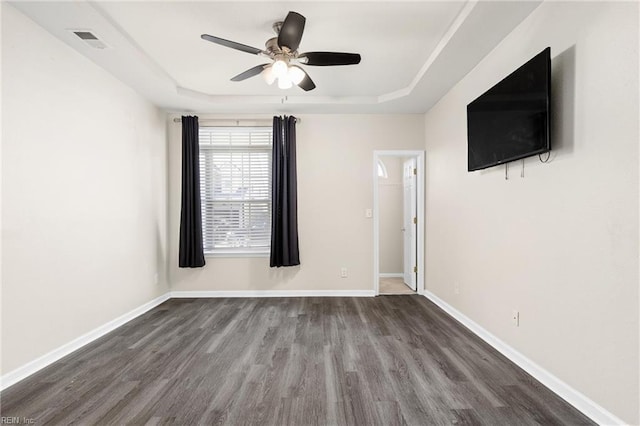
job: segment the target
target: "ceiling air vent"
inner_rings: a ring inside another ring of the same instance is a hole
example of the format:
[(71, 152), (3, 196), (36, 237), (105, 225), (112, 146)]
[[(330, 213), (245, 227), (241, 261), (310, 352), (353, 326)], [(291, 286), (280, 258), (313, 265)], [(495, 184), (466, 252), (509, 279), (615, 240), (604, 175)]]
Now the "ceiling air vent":
[(110, 47), (98, 38), (99, 37), (89, 30), (69, 30), (84, 42), (90, 46), (97, 49), (105, 49)]

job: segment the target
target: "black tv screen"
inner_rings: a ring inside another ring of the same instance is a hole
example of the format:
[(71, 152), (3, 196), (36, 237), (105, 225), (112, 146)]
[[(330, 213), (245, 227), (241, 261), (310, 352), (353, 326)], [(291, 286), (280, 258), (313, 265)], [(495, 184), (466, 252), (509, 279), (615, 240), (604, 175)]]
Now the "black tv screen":
[(551, 71), (550, 48), (548, 47), (476, 99), (467, 106), (468, 136), (468, 171), (478, 170), (546, 152), (551, 149), (550, 136), (550, 85)]

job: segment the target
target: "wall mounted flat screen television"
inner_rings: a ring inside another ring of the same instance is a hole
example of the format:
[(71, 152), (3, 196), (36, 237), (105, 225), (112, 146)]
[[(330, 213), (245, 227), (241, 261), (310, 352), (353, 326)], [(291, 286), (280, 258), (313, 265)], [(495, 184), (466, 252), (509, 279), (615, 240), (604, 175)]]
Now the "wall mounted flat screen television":
[(551, 150), (550, 135), (550, 109), (551, 71), (550, 48), (548, 47), (476, 99), (467, 106), (468, 142), (468, 171), (478, 170), (546, 152)]

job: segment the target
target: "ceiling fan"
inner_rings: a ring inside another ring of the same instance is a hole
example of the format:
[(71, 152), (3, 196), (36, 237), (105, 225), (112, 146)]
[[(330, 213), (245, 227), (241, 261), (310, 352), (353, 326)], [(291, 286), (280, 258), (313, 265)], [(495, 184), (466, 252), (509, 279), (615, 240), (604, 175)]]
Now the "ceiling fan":
[(268, 84), (272, 84), (277, 79), (279, 88), (288, 89), (295, 84), (306, 91), (313, 90), (316, 86), (309, 76), (299, 65), (324, 66), (351, 65), (360, 63), (361, 58), (360, 54), (336, 52), (326, 52), (322, 51), (299, 53), (298, 48), (303, 34), (306, 18), (297, 12), (290, 11), (284, 21), (274, 23), (273, 28), (277, 36), (270, 39), (265, 43), (265, 50), (260, 49), (206, 34), (201, 35), (202, 39), (227, 47), (248, 53), (270, 58), (273, 62), (258, 65), (233, 77), (230, 81), (241, 81), (262, 73), (265, 80)]

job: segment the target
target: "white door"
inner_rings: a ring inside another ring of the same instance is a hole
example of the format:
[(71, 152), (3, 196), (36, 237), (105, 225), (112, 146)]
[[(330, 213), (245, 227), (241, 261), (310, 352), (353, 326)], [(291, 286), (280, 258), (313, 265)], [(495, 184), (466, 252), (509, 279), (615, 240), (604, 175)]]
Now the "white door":
[(417, 193), (416, 158), (412, 158), (404, 161), (403, 166), (403, 234), (404, 283), (415, 291), (417, 287)]

